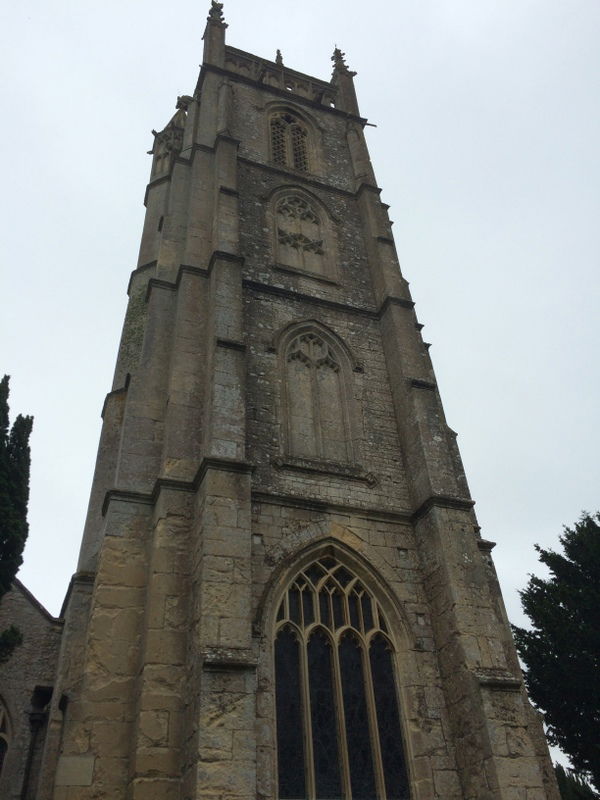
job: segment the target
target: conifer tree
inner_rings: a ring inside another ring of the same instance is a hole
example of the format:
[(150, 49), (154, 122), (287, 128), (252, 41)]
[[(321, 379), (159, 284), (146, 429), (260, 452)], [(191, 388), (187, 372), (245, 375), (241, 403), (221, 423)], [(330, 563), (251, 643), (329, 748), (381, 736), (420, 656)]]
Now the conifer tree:
[(525, 678), (531, 699), (544, 712), (549, 741), (568, 754), (576, 772), (590, 777), (596, 789), (600, 791), (600, 514), (584, 514), (573, 528), (566, 528), (559, 539), (565, 555), (536, 546), (540, 560), (549, 569), (550, 575), (547, 579), (531, 576), (528, 585), (521, 593), (522, 606), (532, 623), (532, 631), (513, 626), (517, 649), (526, 667)]
[(586, 781), (579, 775), (571, 770), (565, 770), (560, 763), (555, 765), (555, 773), (560, 793), (562, 800), (597, 800), (598, 797)]
[[(27, 508), (29, 492), (30, 454), (29, 441), (33, 420), (31, 416), (18, 415), (10, 429), (8, 400), (9, 390), (9, 376), (5, 376), (0, 382), (0, 601), (9, 590), (13, 580), (22, 562), (22, 554), (28, 533)], [(0, 663), (8, 659), (17, 645), (22, 641), (21, 634), (15, 626), (11, 626), (0, 634)]]

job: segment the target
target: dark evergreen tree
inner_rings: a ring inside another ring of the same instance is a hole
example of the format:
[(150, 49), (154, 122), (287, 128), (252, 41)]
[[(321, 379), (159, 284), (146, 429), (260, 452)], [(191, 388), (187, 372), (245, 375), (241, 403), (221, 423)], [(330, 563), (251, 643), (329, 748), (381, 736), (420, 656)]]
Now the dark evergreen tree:
[(545, 579), (531, 576), (527, 587), (521, 592), (522, 606), (532, 623), (532, 631), (513, 626), (517, 648), (526, 668), (525, 678), (531, 699), (544, 712), (549, 741), (568, 754), (576, 772), (590, 777), (596, 789), (600, 789), (600, 515), (583, 514), (573, 528), (566, 528), (563, 536), (559, 537), (565, 555), (536, 546), (540, 561), (549, 568), (550, 576)]
[(561, 764), (555, 764), (555, 773), (562, 800), (598, 800), (598, 796), (587, 782), (579, 775), (571, 770), (565, 770)]
[[(22, 562), (22, 554), (28, 533), (27, 510), (29, 491), (30, 457), (29, 438), (32, 427), (33, 417), (18, 415), (10, 429), (8, 400), (9, 390), (9, 377), (5, 376), (0, 382), (0, 600), (10, 588), (13, 580)], [(0, 634), (0, 663), (7, 660), (21, 640), (21, 635), (15, 626), (11, 626)]]

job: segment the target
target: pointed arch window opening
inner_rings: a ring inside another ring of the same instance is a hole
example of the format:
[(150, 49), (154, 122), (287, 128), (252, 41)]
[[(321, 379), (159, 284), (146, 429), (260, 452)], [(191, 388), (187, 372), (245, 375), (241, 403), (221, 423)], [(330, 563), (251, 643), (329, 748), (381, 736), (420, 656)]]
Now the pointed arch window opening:
[(308, 133), (306, 127), (295, 116), (288, 112), (280, 112), (270, 118), (271, 154), (272, 160), (275, 164), (295, 169), (300, 172), (310, 172), (310, 166), (308, 152)]
[(308, 330), (298, 335), (290, 342), (286, 352), (286, 372), (288, 446), (291, 456), (333, 462), (352, 463), (353, 452), (343, 370), (338, 355), (328, 342), (316, 332)]
[(408, 800), (409, 792), (394, 674), (394, 654), (381, 607), (360, 579), (332, 558), (326, 557), (316, 561), (297, 575), (288, 588), (279, 605), (276, 624), (275, 655), (279, 800)]

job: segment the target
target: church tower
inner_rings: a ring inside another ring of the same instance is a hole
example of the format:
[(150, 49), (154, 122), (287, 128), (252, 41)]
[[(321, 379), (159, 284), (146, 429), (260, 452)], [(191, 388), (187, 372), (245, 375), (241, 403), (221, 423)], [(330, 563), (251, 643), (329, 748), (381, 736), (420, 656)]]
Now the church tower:
[(78, 568), (70, 588), (36, 800), (300, 800), (539, 800), (558, 797), (540, 721), (527, 700), (487, 541), (480, 536), (454, 433), (447, 427), (426, 345), (396, 254), (387, 212), (370, 163), (350, 70), (336, 48), (331, 81), (296, 72), (278, 55), (273, 62), (226, 45), (222, 5), (213, 1), (205, 28), (203, 66), (193, 95), (178, 97), (175, 116), (155, 134), (139, 261), (129, 280), (129, 301), (112, 389), (106, 398), (98, 457)]

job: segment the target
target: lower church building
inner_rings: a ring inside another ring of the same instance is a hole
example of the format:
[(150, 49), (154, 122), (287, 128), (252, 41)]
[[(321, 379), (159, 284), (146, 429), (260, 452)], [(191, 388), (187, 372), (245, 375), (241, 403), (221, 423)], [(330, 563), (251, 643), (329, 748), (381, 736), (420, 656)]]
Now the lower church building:
[(287, 66), (226, 45), (222, 5), (212, 1), (205, 32), (203, 63), (194, 93), (178, 98), (175, 114), (162, 131), (155, 132), (139, 261), (129, 280), (129, 299), (112, 389), (105, 399), (101, 439), (79, 561), (59, 620), (51, 617), (18, 581), (0, 608), (0, 629), (7, 619), (20, 625), (25, 642), (0, 669), (0, 796), (5, 800), (496, 800), (555, 800), (559, 797), (539, 716), (527, 699), (487, 540), (481, 538), (456, 442), (445, 420), (432, 366), (406, 281), (400, 271), (389, 220), (369, 159), (350, 69), (336, 48), (331, 81), (319, 80)]

